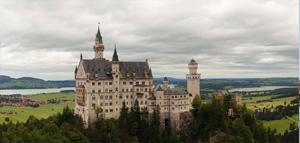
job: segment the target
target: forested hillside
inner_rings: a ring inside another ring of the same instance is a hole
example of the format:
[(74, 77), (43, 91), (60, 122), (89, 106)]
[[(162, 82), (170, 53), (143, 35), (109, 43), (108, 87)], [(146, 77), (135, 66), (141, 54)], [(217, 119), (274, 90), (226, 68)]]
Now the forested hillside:
[[(298, 78), (234, 78), (230, 79), (201, 79), (201, 88), (204, 89), (223, 89), (226, 87), (231, 87), (236, 88), (243, 87), (247, 87), (270, 86), (297, 86), (298, 84)], [(46, 80), (35, 78), (30, 77), (14, 78), (8, 76), (0, 75), (0, 89), (19, 89), (42, 88), (50, 88), (69, 87), (73, 87), (74, 85), (74, 80), (62, 80), (56, 81)], [(171, 84), (175, 84), (182, 87), (186, 87), (186, 80), (184, 79), (178, 79), (170, 77), (168, 77), (169, 83)], [(157, 84), (161, 84), (163, 80), (163, 78), (154, 78), (154, 83)]]
[(13, 78), (6, 76), (0, 75), (0, 89), (24, 89), (43, 88), (52, 88), (69, 87), (73, 87), (74, 85), (74, 81), (72, 80), (51, 81), (46, 81), (41, 79), (29, 77)]

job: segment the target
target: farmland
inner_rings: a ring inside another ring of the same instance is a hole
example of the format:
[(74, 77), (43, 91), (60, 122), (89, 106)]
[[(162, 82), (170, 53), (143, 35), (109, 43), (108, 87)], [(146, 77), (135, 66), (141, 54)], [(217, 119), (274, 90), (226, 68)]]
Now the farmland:
[(22, 122), (26, 121), (29, 116), (32, 115), (39, 119), (42, 118), (46, 118), (63, 110), (63, 108), (67, 106), (73, 109), (74, 107), (73, 98), (74, 100), (74, 93), (70, 92), (66, 92), (66, 93), (61, 92), (59, 93), (53, 93), (41, 94), (31, 95), (33, 101), (34, 100), (39, 100), (37, 101), (52, 99), (59, 99), (70, 100), (70, 102), (64, 102), (57, 104), (43, 104), (38, 107), (28, 107), (30, 106), (22, 107), (18, 107), (8, 106), (0, 107), (0, 111), (3, 112), (10, 112), (13, 114), (0, 114), (0, 123), (5, 121), (5, 118), (8, 117), (10, 121), (15, 122), (19, 121)]
[[(246, 106), (249, 109), (253, 110), (266, 108), (267, 109), (274, 108), (279, 105), (286, 106), (293, 100), (299, 97), (295, 96), (289, 97), (287, 97), (275, 99), (271, 99), (271, 96), (258, 96), (254, 97), (249, 97), (243, 98), (243, 102)], [(283, 118), (279, 120), (269, 120), (271, 121), (262, 120), (262, 123), (267, 127), (278, 130), (277, 131), (277, 133), (283, 133), (286, 131), (284, 130), (289, 130), (289, 127), (291, 123), (295, 123), (297, 126), (298, 120), (298, 114), (296, 114), (291, 117), (286, 116)]]

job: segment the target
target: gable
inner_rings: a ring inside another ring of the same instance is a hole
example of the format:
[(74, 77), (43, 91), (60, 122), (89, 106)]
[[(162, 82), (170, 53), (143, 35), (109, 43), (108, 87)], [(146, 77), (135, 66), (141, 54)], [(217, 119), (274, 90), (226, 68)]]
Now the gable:
[(83, 62), (81, 61), (80, 61), (77, 71), (75, 74), (76, 74), (75, 77), (75, 79), (82, 78), (86, 78), (87, 77), (83, 66)]

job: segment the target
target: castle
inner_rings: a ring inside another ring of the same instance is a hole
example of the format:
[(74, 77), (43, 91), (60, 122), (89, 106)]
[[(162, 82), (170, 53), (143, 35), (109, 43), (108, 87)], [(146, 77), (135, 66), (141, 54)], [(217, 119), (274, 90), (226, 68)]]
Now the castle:
[(144, 61), (121, 61), (118, 56), (116, 46), (111, 61), (103, 57), (104, 47), (99, 27), (96, 35), (95, 44), (93, 48), (95, 55), (93, 59), (83, 59), (81, 54), (79, 63), (75, 70), (76, 89), (75, 108), (75, 113), (80, 115), (86, 127), (95, 121), (97, 116), (97, 109), (101, 109), (105, 119), (112, 118), (118, 118), (122, 107), (123, 103), (130, 109), (136, 101), (139, 103), (140, 111), (143, 111), (151, 113), (159, 106), (161, 123), (165, 125), (169, 123), (176, 128), (180, 128), (181, 122), (190, 111), (192, 101), (195, 96), (200, 94), (200, 74), (197, 73), (198, 65), (196, 61), (192, 59), (188, 65), (189, 72), (186, 76), (187, 82), (187, 90), (183, 91), (173, 89), (168, 86), (168, 79), (164, 78), (162, 86), (155, 86), (153, 82), (153, 75), (147, 59)]

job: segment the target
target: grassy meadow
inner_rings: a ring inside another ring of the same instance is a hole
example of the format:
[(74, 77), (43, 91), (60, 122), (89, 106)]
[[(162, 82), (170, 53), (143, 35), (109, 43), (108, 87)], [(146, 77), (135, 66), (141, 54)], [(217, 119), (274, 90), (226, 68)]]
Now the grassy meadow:
[(264, 107), (267, 108), (271, 108), (272, 106), (275, 107), (279, 105), (284, 105), (285, 102), (287, 106), (291, 101), (297, 98), (297, 96), (281, 98), (277, 99), (272, 99), (272, 102), (267, 101), (265, 102), (256, 103), (256, 101), (262, 100), (266, 100), (271, 99), (271, 96), (259, 96), (255, 97), (251, 97), (243, 98), (243, 103), (245, 103), (248, 109), (253, 109), (251, 110), (259, 109), (263, 109)]
[[(67, 106), (73, 109), (74, 108), (74, 104), (73, 102), (70, 102), (66, 103), (55, 104), (51, 104), (39, 105), (41, 106), (35, 108), (31, 107), (14, 107), (8, 106), (0, 107), (0, 111), (11, 112), (9, 111), (16, 112), (16, 114), (0, 114), (0, 123), (5, 122), (5, 117), (9, 117), (12, 122), (18, 122), (16, 121), (22, 122), (26, 121), (29, 116), (32, 115), (39, 119), (42, 118), (46, 118), (63, 110), (63, 108)], [(41, 94), (31, 95), (33, 100), (39, 101), (43, 100), (52, 99), (64, 99), (73, 100), (74, 98), (74, 93), (70, 92), (62, 92), (60, 93), (51, 93)]]
[[(258, 96), (256, 97), (251, 97), (243, 98), (243, 103), (245, 103), (247, 108), (251, 110), (267, 108), (271, 108), (273, 106), (274, 108), (279, 105), (286, 105), (284, 104), (285, 102), (287, 106), (291, 101), (299, 97), (295, 96), (276, 99), (272, 99), (272, 102), (269, 101), (257, 103), (255, 102), (261, 100), (266, 100), (271, 99), (271, 96)], [(298, 124), (298, 115), (294, 115), (291, 117), (287, 117), (283, 118), (280, 120), (262, 121), (265, 126), (277, 130), (277, 133), (284, 133), (284, 131), (289, 129), (290, 123), (296, 123), (297, 126)]]
[(280, 120), (264, 121), (263, 120), (263, 124), (267, 127), (273, 128), (273, 129), (275, 128), (276, 129), (278, 133), (284, 133), (285, 130), (289, 130), (289, 127), (290, 123), (296, 123), (297, 126), (298, 124), (298, 115), (294, 115), (291, 117), (287, 117)]

